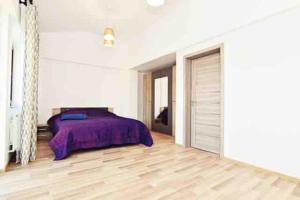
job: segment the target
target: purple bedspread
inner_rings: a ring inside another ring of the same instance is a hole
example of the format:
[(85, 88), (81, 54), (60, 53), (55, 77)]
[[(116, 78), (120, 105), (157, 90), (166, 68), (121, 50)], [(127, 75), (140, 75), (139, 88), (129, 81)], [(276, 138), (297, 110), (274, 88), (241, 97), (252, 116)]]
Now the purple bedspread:
[[(49, 126), (54, 135), (53, 139), (49, 143), (50, 146), (55, 154), (55, 160), (60, 160), (66, 157), (76, 150), (106, 147), (114, 145), (135, 144), (143, 144), (147, 146), (152, 146), (153, 142), (151, 135), (147, 127), (142, 122), (132, 119), (121, 117), (107, 111), (101, 111), (99, 112), (94, 110), (92, 113), (83, 113), (88, 115), (88, 119), (84, 120), (66, 120), (62, 121), (60, 118), (61, 114), (51, 117), (48, 121)], [(72, 113), (82, 113), (82, 110), (75, 111), (66, 111)]]

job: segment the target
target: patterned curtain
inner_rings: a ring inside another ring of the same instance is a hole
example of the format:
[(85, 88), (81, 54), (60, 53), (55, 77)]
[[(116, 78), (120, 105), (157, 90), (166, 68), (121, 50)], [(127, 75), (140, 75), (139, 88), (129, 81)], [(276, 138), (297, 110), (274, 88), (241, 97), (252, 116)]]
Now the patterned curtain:
[(20, 152), (17, 152), (17, 161), (23, 165), (27, 165), (31, 161), (36, 159), (37, 128), (38, 104), (38, 79), (39, 57), (39, 39), (37, 19), (37, 9), (35, 5), (28, 4), (26, 9), (25, 20), (25, 32), (26, 36), (25, 47), (25, 53), (24, 86), (24, 92), (22, 112), (21, 143)]

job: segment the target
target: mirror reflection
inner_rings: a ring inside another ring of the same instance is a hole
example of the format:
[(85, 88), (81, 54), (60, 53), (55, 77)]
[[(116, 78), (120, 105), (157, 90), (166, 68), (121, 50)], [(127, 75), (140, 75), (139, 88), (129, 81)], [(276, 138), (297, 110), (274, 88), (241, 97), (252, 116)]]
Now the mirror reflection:
[(155, 121), (156, 123), (160, 123), (166, 125), (168, 125), (168, 77), (163, 77), (161, 78), (155, 79), (154, 87), (155, 97), (154, 109)]

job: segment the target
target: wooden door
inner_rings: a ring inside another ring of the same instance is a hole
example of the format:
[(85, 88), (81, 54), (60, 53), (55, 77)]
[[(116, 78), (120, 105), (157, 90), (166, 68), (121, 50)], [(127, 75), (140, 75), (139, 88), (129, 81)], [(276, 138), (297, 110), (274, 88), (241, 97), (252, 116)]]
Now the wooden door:
[(210, 55), (199, 58), (192, 60), (191, 71), (191, 79), (192, 77), (191, 86), (191, 146), (197, 148), (208, 151), (216, 153), (220, 153), (221, 121), (221, 116), (220, 118), (221, 110), (221, 80), (220, 57), (220, 53), (215, 53)]

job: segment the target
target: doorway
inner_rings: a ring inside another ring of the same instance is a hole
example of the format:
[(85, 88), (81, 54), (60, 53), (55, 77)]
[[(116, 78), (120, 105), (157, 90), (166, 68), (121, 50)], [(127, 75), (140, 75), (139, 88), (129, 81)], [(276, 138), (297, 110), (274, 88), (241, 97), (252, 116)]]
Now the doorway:
[(218, 154), (223, 155), (223, 90), (223, 46), (219, 44), (219, 46), (189, 55), (185, 57), (185, 75), (186, 107), (186, 121), (185, 125), (186, 133), (185, 137), (186, 137), (185, 145), (188, 146)]

